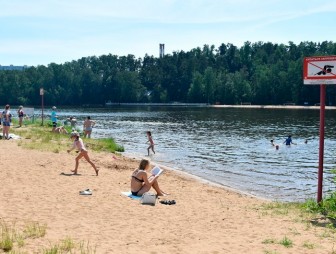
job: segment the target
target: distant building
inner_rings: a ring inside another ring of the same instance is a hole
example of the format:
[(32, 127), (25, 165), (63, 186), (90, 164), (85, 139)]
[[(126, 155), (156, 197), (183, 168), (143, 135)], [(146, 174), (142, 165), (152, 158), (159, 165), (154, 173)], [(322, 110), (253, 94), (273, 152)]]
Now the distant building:
[(8, 66), (4, 66), (0, 65), (0, 70), (17, 70), (21, 71), (28, 68), (28, 67), (27, 65), (21, 66), (14, 66), (12, 65)]
[(159, 44), (160, 50), (160, 55), (159, 55), (161, 59), (164, 55), (164, 50), (165, 44)]

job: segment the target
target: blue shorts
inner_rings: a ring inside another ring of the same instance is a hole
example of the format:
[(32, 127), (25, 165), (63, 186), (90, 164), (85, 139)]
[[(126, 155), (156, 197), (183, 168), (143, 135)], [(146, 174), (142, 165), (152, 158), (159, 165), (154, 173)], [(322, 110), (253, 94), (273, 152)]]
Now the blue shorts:
[(6, 121), (3, 121), (3, 126), (10, 126), (11, 123)]

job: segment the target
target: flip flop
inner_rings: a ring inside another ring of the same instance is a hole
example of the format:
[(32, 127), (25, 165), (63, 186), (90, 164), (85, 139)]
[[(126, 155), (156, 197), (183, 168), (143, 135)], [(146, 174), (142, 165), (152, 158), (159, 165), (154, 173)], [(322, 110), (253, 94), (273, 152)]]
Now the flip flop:
[(176, 201), (174, 200), (161, 200), (160, 203), (163, 204), (168, 205), (172, 205), (176, 204)]
[(92, 195), (92, 190), (88, 189), (87, 189), (83, 191), (79, 191), (79, 194), (82, 195)]

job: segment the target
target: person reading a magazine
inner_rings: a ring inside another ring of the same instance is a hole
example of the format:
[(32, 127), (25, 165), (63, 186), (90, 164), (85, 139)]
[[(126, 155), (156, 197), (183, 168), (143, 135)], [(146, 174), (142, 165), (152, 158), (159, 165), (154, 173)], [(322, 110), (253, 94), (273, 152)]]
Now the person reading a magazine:
[(138, 196), (142, 196), (145, 192), (148, 192), (153, 186), (153, 188), (156, 192), (158, 196), (163, 196), (168, 194), (162, 191), (159, 186), (157, 179), (162, 172), (162, 170), (157, 167), (155, 167), (151, 172), (151, 176), (147, 176), (150, 174), (146, 171), (148, 171), (150, 167), (150, 162), (147, 160), (143, 159), (140, 163), (139, 168), (135, 170), (132, 174), (131, 181), (131, 189), (132, 195)]

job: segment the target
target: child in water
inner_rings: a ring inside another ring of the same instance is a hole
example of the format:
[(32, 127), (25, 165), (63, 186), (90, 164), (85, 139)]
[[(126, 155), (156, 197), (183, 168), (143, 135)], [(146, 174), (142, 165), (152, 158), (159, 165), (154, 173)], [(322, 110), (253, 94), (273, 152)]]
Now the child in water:
[(71, 135), (71, 139), (74, 140), (73, 146), (72, 148), (67, 150), (68, 153), (70, 153), (73, 149), (77, 148), (79, 151), (79, 153), (75, 160), (76, 161), (75, 168), (75, 169), (71, 171), (76, 175), (77, 173), (79, 162), (79, 160), (83, 157), (89, 162), (94, 169), (97, 176), (98, 176), (98, 170), (95, 165), (90, 159), (88, 155), (88, 151), (86, 149), (82, 140), (79, 136), (79, 133), (75, 132), (72, 132)]
[(273, 138), (271, 141), (271, 145), (275, 147), (276, 150), (279, 150), (279, 145), (274, 143), (274, 142)]
[(155, 145), (151, 135), (151, 132), (149, 131), (148, 130), (146, 134), (147, 134), (148, 141), (146, 142), (150, 144), (148, 148), (147, 147), (148, 155), (149, 157), (150, 150), (151, 148), (153, 152), (155, 155), (154, 146)]

